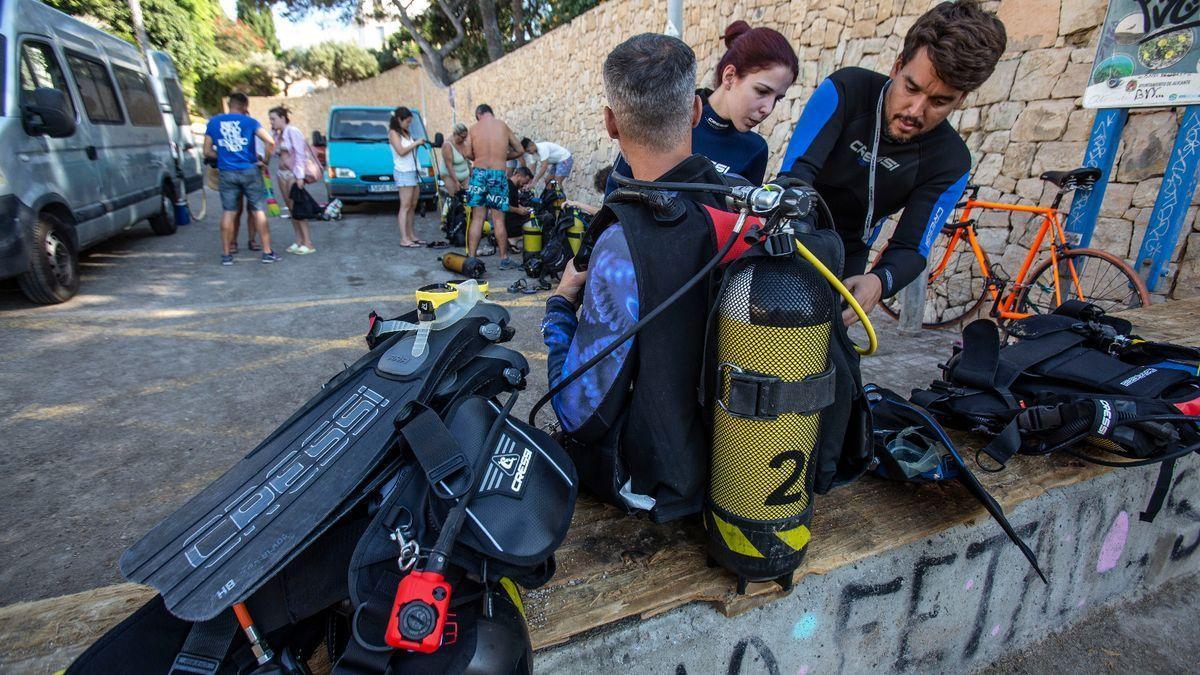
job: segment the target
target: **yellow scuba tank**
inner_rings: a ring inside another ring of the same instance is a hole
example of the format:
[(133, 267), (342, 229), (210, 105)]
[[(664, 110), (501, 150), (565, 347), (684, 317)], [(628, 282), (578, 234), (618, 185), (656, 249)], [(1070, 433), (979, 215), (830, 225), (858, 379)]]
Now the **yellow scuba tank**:
[(455, 252), (447, 252), (440, 259), (444, 268), (452, 272), (474, 279), (482, 277), (486, 270), (483, 261), (475, 257), (470, 257), (464, 254)]
[(587, 221), (583, 212), (576, 208), (569, 208), (565, 210), (572, 219), (567, 231), (567, 238), (573, 255), (578, 253), (581, 243), (582, 237), (587, 225)]
[(822, 410), (833, 403), (834, 370), (830, 366), (830, 342), (841, 311), (825, 278), (809, 262), (795, 254), (761, 257), (730, 273), (717, 300), (716, 326), (717, 356), (709, 496), (704, 512), (710, 558), (738, 575), (738, 592), (744, 592), (746, 582), (775, 580), (790, 589), (792, 574), (803, 558), (810, 537), (815, 455), (822, 428)]
[(525, 222), (522, 227), (523, 239), (523, 245), (522, 250), (526, 257), (539, 252), (542, 250), (542, 228), (535, 215)]

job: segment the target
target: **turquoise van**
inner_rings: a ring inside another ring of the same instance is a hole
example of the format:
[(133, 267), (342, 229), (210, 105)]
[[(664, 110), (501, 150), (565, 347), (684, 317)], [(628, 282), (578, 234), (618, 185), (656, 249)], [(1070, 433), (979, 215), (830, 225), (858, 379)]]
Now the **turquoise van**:
[[(337, 198), (348, 204), (366, 201), (395, 201), (398, 197), (398, 189), (393, 178), (393, 161), (388, 139), (388, 126), (393, 108), (361, 106), (334, 106), (329, 113), (327, 147), (328, 185), (330, 199)], [(430, 146), (422, 146), (416, 151), (419, 168), (421, 211), (436, 206), (437, 192), (435, 171)], [(414, 119), (409, 128), (414, 138), (429, 138), (420, 113), (413, 108)]]

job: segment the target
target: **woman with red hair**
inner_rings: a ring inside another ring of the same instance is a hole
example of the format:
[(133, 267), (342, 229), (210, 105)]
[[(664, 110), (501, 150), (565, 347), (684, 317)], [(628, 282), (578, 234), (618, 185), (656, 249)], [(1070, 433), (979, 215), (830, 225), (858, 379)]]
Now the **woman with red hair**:
[[(764, 181), (769, 153), (766, 141), (752, 130), (770, 115), (798, 76), (798, 58), (784, 35), (770, 28), (752, 28), (744, 21), (738, 20), (729, 25), (721, 38), (728, 49), (716, 66), (711, 89), (703, 88), (696, 91), (703, 104), (701, 119), (692, 132), (692, 152), (708, 157), (722, 173), (735, 174), (757, 185)], [(630, 170), (623, 157), (618, 156), (612, 173), (630, 176)], [(617, 183), (610, 177), (606, 186), (606, 194), (616, 189)]]

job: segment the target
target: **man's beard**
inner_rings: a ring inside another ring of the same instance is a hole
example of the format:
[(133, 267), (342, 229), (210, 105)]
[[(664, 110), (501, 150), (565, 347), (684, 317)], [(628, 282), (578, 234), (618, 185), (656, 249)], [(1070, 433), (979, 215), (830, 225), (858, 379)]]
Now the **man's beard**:
[(893, 144), (905, 144), (914, 140), (925, 132), (924, 128), (918, 126), (912, 134), (904, 138), (893, 136), (890, 132), (891, 126), (891, 120), (897, 119), (893, 117), (889, 121), (884, 127), (882, 131), (883, 137), (889, 142)]

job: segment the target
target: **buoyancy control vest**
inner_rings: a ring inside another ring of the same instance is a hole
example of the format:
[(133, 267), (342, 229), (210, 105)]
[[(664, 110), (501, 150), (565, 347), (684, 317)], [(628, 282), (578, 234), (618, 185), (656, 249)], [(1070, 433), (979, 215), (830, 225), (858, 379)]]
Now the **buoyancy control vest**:
[[(839, 276), (844, 262), (841, 240), (830, 230), (781, 234), (749, 248), (727, 266), (713, 306), (710, 328), (714, 348), (708, 356), (706, 371), (713, 427), (709, 492), (704, 515), (710, 557), (737, 575), (741, 592), (747, 582), (773, 580), (790, 589), (792, 574), (807, 552), (814, 493), (825, 493), (836, 484), (856, 479), (871, 462), (870, 416), (860, 379), (859, 358), (841, 322), (841, 298), (815, 266), (796, 251), (801, 244), (832, 273)], [(737, 215), (712, 209), (709, 214), (719, 232), (730, 232)]]
[[(708, 443), (705, 413), (697, 399), (702, 365), (710, 287), (701, 283), (687, 292), (637, 334), (620, 377), (594, 415), (563, 442), (577, 467), (582, 485), (604, 500), (625, 509), (646, 509), (654, 520), (663, 522), (699, 512), (708, 472)], [(588, 252), (605, 229), (619, 221), (629, 248), (637, 280), (639, 315), (644, 316), (667, 300), (716, 253), (714, 230), (703, 204), (716, 205), (716, 198), (703, 192), (674, 197), (665, 194), (616, 191), (590, 223), (584, 245)], [(709, 160), (694, 154), (662, 179), (700, 183), (719, 183), (722, 179)]]
[[(946, 425), (987, 433), (995, 438), (977, 454), (977, 461), (987, 455), (997, 471), (1015, 454), (1041, 455), (1064, 451), (1091, 462), (1113, 466), (1139, 466), (1161, 462), (1160, 476), (1142, 520), (1152, 521), (1165, 499), (1176, 460), (1200, 448), (1196, 413), (1200, 413), (1200, 378), (1194, 372), (1159, 364), (1163, 359), (1184, 358), (1193, 362), (1200, 360), (1200, 352), (1192, 348), (1144, 341), (1130, 334), (1132, 327), (1124, 320), (1106, 316), (1098, 307), (1078, 301), (1067, 301), (1051, 315), (1034, 316), (1012, 322), (1007, 332), (1018, 341), (1005, 345), (994, 322), (979, 319), (963, 330), (963, 343), (944, 368), (944, 379), (933, 383), (929, 390), (914, 390), (912, 400), (937, 415)], [(1074, 448), (1082, 442), (1124, 458), (1122, 462), (1105, 460)]]

